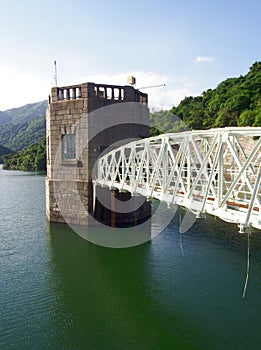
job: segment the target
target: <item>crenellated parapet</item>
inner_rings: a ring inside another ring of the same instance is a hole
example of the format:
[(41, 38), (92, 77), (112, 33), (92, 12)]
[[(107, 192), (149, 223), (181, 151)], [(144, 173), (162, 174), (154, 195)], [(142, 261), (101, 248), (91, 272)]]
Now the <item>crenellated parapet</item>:
[(84, 98), (91, 98), (96, 100), (98, 104), (103, 103), (131, 102), (136, 102), (146, 104), (148, 103), (148, 95), (136, 89), (131, 86), (123, 86), (103, 84), (87, 83), (82, 84), (59, 87), (53, 87), (51, 93), (49, 100), (50, 103), (65, 101), (76, 100)]

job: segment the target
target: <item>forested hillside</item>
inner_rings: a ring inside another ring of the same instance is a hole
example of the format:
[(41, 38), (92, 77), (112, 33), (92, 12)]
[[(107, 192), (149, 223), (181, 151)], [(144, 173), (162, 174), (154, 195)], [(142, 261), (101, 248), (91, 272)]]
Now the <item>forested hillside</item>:
[(4, 112), (1, 112), (0, 110), (0, 126), (1, 124), (10, 123), (12, 119), (11, 116)]
[(15, 124), (18, 123), (23, 123), (27, 121), (45, 116), (45, 114), (47, 106), (47, 100), (39, 102), (29, 104), (16, 108), (9, 109), (3, 112), (0, 112), (0, 124), (11, 123)]
[(0, 144), (1, 144), (15, 151), (25, 149), (32, 144), (40, 141), (45, 135), (45, 115), (46, 111), (47, 101), (44, 101), (32, 104), (28, 104), (24, 106), (18, 108), (10, 109), (6, 111), (0, 113)]
[(2, 157), (7, 154), (13, 153), (13, 151), (1, 145), (0, 146), (0, 164), (4, 163), (3, 162), (3, 161)]
[(0, 143), (13, 150), (17, 151), (28, 148), (32, 144), (40, 141), (45, 135), (45, 117), (40, 118), (34, 119), (23, 123), (13, 124), (8, 124), (0, 125)]
[(183, 123), (181, 127), (182, 130), (185, 126), (190, 129), (204, 129), (231, 126), (261, 126), (261, 62), (256, 62), (251, 66), (249, 71), (245, 76), (241, 76), (237, 78), (229, 78), (222, 82), (214, 90), (210, 89), (202, 93), (202, 96), (184, 98), (177, 107), (173, 107), (170, 112), (162, 111), (151, 114), (151, 120), (152, 132), (155, 133), (157, 128), (160, 133), (175, 131), (177, 128), (177, 124), (174, 125), (170, 118), (175, 119), (171, 114), (177, 116)]
[(14, 170), (37, 171), (46, 171), (46, 150), (45, 137), (40, 143), (34, 144), (30, 146), (25, 150), (23, 150), (15, 154), (4, 155), (3, 158), (4, 163), (3, 166), (4, 169)]
[[(45, 132), (46, 128), (45, 123), (45, 117), (47, 101), (37, 102), (39, 103), (28, 104), (21, 107), (8, 110), (0, 113), (0, 144), (2, 145), (0, 148), (0, 161), (3, 160), (5, 169), (36, 170), (44, 170), (46, 166), (45, 163)], [(1, 157), (2, 154), (7, 154), (14, 151), (19, 152), (17, 153), (8, 155)]]

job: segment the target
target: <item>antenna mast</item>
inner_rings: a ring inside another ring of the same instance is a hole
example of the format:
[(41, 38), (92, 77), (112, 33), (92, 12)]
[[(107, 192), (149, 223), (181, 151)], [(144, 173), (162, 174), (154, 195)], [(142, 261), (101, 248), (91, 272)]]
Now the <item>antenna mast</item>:
[(138, 88), (138, 90), (143, 89), (154, 88), (166, 86), (166, 84), (158, 84), (160, 85), (147, 86)]
[(57, 87), (57, 70), (56, 59), (54, 62), (54, 79), (55, 87)]

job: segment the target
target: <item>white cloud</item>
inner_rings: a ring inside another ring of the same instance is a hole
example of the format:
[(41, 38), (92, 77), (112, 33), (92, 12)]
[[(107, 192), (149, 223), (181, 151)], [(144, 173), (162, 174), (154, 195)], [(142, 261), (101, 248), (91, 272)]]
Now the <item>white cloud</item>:
[(197, 56), (195, 60), (192, 62), (196, 63), (200, 63), (211, 62), (215, 60), (215, 57), (211, 56)]
[[(122, 72), (115, 74), (102, 73), (93, 75), (86, 76), (68, 81), (62, 81), (58, 82), (58, 86), (78, 84), (85, 82), (91, 82), (104, 84), (127, 85), (127, 77), (131, 75), (136, 78), (136, 88), (148, 94), (149, 106), (155, 109), (169, 109), (178, 105), (181, 100), (185, 97), (199, 95), (201, 92), (194, 81), (186, 78), (180, 79), (166, 75), (153, 72), (148, 72), (135, 71), (131, 72)], [(53, 78), (49, 72), (49, 76), (43, 74), (38, 76), (9, 65), (4, 65), (0, 63), (0, 79), (1, 77), (0, 94), (1, 98), (0, 105), (0, 110), (3, 111), (10, 108), (19, 107), (26, 104), (40, 101), (48, 98), (51, 91), (51, 87), (53, 83), (50, 78)], [(164, 84), (166, 86), (157, 86)]]
[(13, 65), (0, 62), (0, 77), (1, 81), (0, 88), (0, 111), (4, 111), (11, 108), (19, 107), (26, 104), (41, 101), (48, 98), (48, 94), (50, 94), (51, 84), (47, 79), (43, 79), (42, 77), (34, 75), (26, 71), (21, 71), (18, 67)]

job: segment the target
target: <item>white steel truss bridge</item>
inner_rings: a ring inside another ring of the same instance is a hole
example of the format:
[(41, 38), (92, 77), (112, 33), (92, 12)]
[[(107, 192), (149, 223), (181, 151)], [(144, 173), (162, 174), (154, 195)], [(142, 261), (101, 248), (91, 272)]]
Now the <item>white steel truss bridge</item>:
[(199, 131), (190, 131), (166, 134), (129, 143), (111, 151), (98, 159), (96, 166), (96, 177), (94, 181), (95, 185), (107, 186), (111, 189), (117, 189), (121, 191), (128, 191), (133, 195), (142, 195), (149, 199), (154, 198), (166, 203), (170, 207), (174, 205), (179, 205), (187, 208), (199, 217), (205, 213), (216, 216), (226, 221), (238, 224), (241, 232), (253, 227), (261, 231), (261, 127), (245, 127), (243, 128), (224, 128)]

